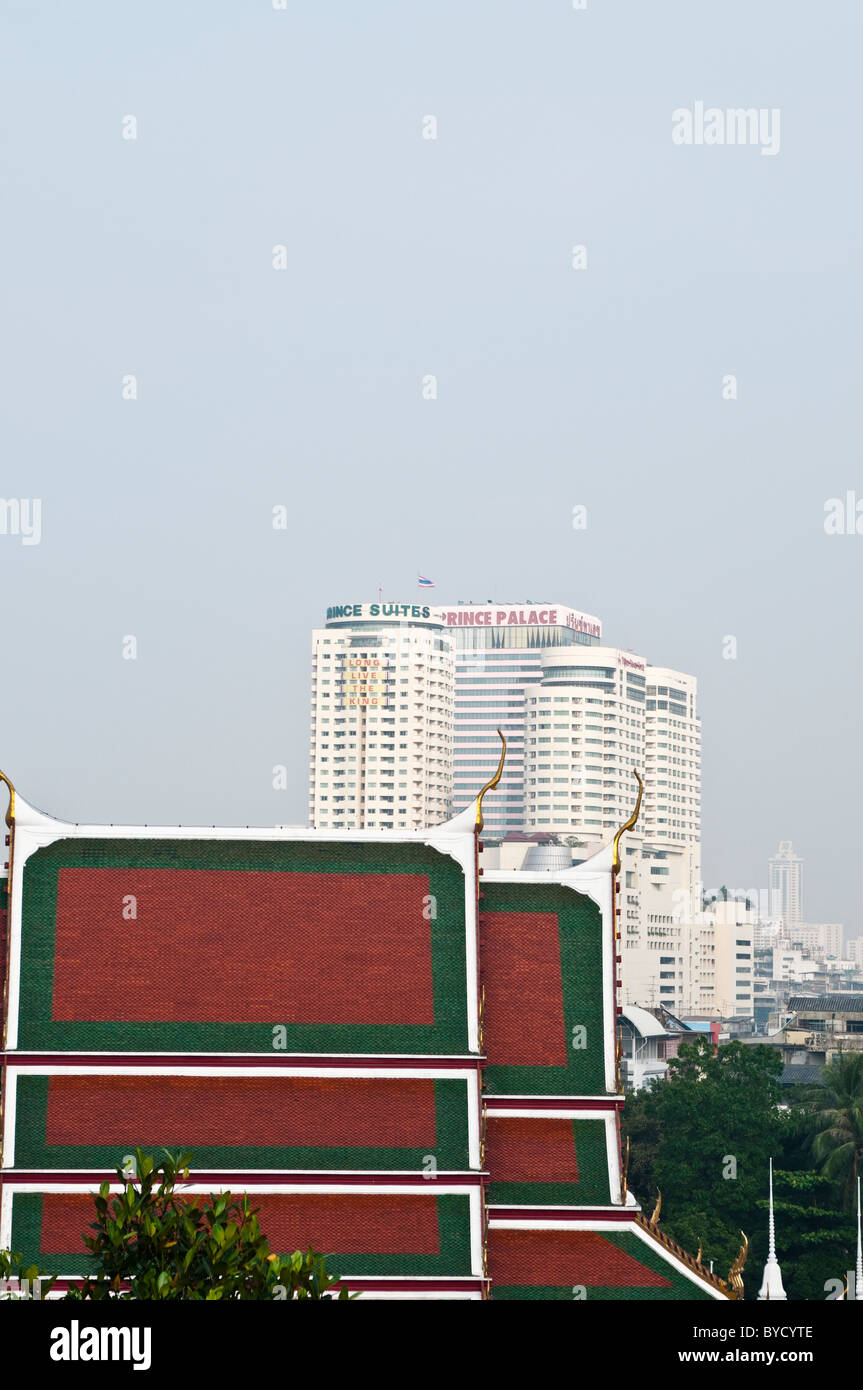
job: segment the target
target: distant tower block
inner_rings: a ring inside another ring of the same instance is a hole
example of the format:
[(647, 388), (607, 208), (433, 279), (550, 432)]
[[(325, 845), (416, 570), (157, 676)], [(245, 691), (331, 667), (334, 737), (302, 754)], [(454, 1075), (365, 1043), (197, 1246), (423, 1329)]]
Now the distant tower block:
[(794, 853), (791, 841), (781, 841), (778, 853), (769, 859), (770, 914), (774, 917), (781, 917), (786, 928), (799, 926), (803, 921), (802, 890), (803, 859)]

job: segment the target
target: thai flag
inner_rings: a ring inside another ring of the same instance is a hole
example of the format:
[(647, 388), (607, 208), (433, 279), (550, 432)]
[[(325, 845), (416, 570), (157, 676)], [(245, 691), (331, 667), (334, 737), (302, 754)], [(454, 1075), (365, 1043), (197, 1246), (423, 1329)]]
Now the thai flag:
[(418, 575), (417, 580), (419, 588), (434, 588), (435, 586), (433, 582), (430, 578), (420, 575)]

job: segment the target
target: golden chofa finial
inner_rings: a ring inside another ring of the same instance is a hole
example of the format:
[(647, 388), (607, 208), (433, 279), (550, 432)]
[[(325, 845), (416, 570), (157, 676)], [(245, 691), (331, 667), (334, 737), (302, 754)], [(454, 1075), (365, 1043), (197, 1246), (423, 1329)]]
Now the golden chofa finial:
[(642, 797), (643, 785), (642, 780), (637, 770), (633, 768), (633, 773), (638, 783), (638, 793), (634, 812), (627, 822), (619, 828), (614, 837), (613, 846), (613, 873), (618, 874), (620, 867), (619, 843), (623, 834), (635, 826), (639, 814)]
[(478, 833), (482, 831), (484, 824), (482, 814), (482, 803), (485, 793), (497, 786), (500, 781), (502, 775), (506, 753), (506, 741), (499, 727), (497, 731), (502, 743), (502, 749), (497, 770), (492, 779), (485, 784), (479, 793), (477, 800), (476, 825)]
[(696, 1261), (699, 1265), (702, 1263), (703, 1251), (703, 1243), (700, 1237), (696, 1257)]
[(662, 1196), (661, 1191), (658, 1191), (656, 1204), (652, 1215), (650, 1219), (650, 1223), (653, 1227), (658, 1224), (660, 1216), (662, 1204)]
[(15, 790), (13, 785), (7, 776), (0, 770), (0, 782), (5, 783), (9, 791), (9, 803), (5, 818), (6, 825), (11, 828), (15, 815)]
[(744, 1290), (742, 1272), (747, 1260), (749, 1244), (746, 1234), (741, 1229), (742, 1244), (739, 1252), (729, 1271), (728, 1282), (734, 1291), (734, 1295), (738, 1300), (743, 1298)]

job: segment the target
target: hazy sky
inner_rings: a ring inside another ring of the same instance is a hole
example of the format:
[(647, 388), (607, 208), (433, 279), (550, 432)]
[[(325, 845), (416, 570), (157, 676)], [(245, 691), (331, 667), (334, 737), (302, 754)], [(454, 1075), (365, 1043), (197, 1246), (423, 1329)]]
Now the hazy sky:
[[(860, 931), (860, 582), (863, 536), (825, 534), (825, 501), (863, 488), (861, 461), (860, 65), (863, 9), (855, 0), (592, 1), (580, 12), (567, 0), (289, 0), (281, 11), (269, 0), (2, 0), (0, 30), (3, 452), (0, 497), (42, 500), (41, 543), (0, 534), (3, 623), (0, 764), (28, 800), (67, 820), (265, 824), (306, 821), (310, 633), (330, 603), (415, 598), (417, 570), (436, 580), (435, 599), (550, 599), (600, 615), (606, 640), (698, 675), (702, 721), (704, 879), (741, 888), (766, 886), (766, 858), (785, 837), (805, 859), (805, 915)], [(696, 105), (780, 110), (780, 148), (672, 143), (672, 112)], [(275, 764), (288, 766), (290, 790), (271, 789)], [(572, 530), (573, 505), (588, 507), (587, 530)], [(438, 377), (437, 400), (422, 399), (423, 375)], [(288, 530), (272, 529), (276, 505), (289, 506)], [(572, 269), (572, 246), (586, 246), (587, 269)], [(287, 247), (287, 270), (273, 269), (273, 246)], [(137, 377), (137, 400), (122, 399), (125, 375)], [(726, 375), (737, 377), (737, 400), (722, 399)], [(737, 659), (722, 659), (725, 636), (737, 637)], [(427, 115), (437, 118), (437, 140), (421, 138)], [(127, 635), (137, 638), (137, 660), (123, 659)]]

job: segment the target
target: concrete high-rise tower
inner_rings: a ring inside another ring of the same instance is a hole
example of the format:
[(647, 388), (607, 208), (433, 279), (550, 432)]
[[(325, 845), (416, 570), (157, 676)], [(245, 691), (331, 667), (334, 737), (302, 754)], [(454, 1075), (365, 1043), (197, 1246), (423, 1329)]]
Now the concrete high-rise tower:
[(771, 916), (781, 918), (786, 929), (800, 926), (803, 920), (802, 887), (803, 859), (794, 853), (791, 841), (782, 841), (779, 845), (778, 853), (769, 859), (769, 899)]
[(637, 826), (627, 837), (620, 887), (622, 966), (626, 1002), (679, 1007), (686, 1001), (690, 948), (678, 923), (688, 920), (696, 903), (700, 909), (700, 725), (696, 706), (697, 684), (695, 677), (663, 667), (653, 667), (634, 652), (603, 646), (543, 652), (541, 682), (526, 692), (525, 756), (525, 828), (576, 840), (575, 858), (586, 858), (608, 843), (632, 812), (637, 789), (632, 769), (638, 769), (644, 781), (644, 798)]
[(309, 819), (314, 829), (422, 829), (442, 823), (449, 817), (452, 791), (452, 739), (454, 668), (452, 640), (440, 618), (427, 604), (378, 603), (337, 605), (327, 610), (326, 626), (313, 631), (310, 749)]
[(485, 837), (492, 840), (526, 828), (524, 769), (525, 695), (541, 681), (543, 652), (586, 650), (601, 640), (601, 622), (595, 617), (562, 605), (527, 601), (519, 603), (460, 604), (444, 608), (440, 615), (454, 644), (456, 669), (453, 772), (454, 776), (453, 806), (456, 813), (471, 804), (478, 788), (495, 772), (500, 746), (496, 730), (500, 726), (509, 744), (503, 778), (485, 812)]
[(581, 837), (590, 853), (609, 841), (618, 825), (630, 815), (634, 794), (633, 767), (644, 776), (645, 794), (639, 831), (656, 859), (656, 877), (664, 877), (662, 863), (688, 850), (696, 859), (700, 838), (700, 726), (696, 705), (697, 680), (683, 673), (652, 666), (630, 651), (596, 646), (541, 654), (541, 682), (527, 693), (525, 761), (527, 828)]

